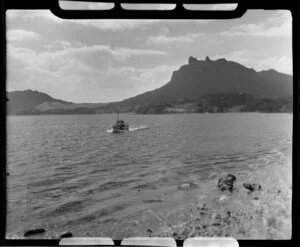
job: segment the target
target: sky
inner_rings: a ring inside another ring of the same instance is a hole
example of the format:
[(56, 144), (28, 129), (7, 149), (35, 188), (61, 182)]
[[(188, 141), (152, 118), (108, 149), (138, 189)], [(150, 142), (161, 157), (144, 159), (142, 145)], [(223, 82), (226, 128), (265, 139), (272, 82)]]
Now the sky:
[[(47, 10), (8, 10), (6, 14), (7, 30), (7, 91), (24, 90), (28, 89), (41, 91), (55, 98), (77, 103), (91, 102), (91, 103), (119, 101), (162, 86), (169, 82), (173, 71), (178, 70), (182, 65), (187, 64), (190, 55), (202, 61), (207, 55), (212, 60), (223, 58), (240, 63), (257, 71), (274, 69), (280, 72), (292, 75), (292, 19), (289, 11), (279, 10), (255, 10), (247, 11), (243, 17), (237, 19), (223, 20), (64, 20), (57, 17)], [(60, 5), (64, 8), (84, 8), (89, 9), (97, 7), (102, 8), (108, 6), (95, 3), (81, 3), (75, 6)], [(157, 8), (164, 8), (162, 4)], [(207, 8), (216, 9), (212, 6)]]

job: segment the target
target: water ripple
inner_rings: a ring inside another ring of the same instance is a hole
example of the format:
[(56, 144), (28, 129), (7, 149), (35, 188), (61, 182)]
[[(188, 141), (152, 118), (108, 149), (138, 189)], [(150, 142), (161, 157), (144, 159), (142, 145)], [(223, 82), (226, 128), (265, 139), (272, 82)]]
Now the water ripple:
[[(75, 229), (85, 232), (97, 232), (106, 227), (102, 224), (111, 224), (117, 220), (120, 227), (125, 225), (129, 216), (135, 221), (139, 221), (148, 210), (163, 214), (174, 207), (184, 207), (191, 202), (196, 195), (208, 193), (205, 189), (212, 187), (222, 172), (246, 172), (257, 167), (268, 166), (285, 162), (291, 153), (292, 131), (291, 119), (288, 115), (264, 114), (232, 114), (228, 115), (198, 114), (180, 114), (178, 115), (124, 115), (125, 120), (136, 126), (149, 126), (143, 129), (118, 135), (107, 133), (115, 119), (115, 115), (49, 116), (11, 117), (8, 121), (8, 149), (7, 154), (9, 175), (8, 180), (8, 235), (12, 236), (37, 225), (59, 232)], [(194, 184), (193, 189), (187, 190), (180, 189), (181, 184)]]

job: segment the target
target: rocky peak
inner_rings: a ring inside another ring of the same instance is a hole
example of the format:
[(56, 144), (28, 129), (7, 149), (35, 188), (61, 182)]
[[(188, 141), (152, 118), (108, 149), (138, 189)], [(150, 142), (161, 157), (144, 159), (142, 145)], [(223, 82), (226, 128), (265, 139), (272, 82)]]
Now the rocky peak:
[(188, 62), (189, 65), (192, 65), (197, 63), (199, 61), (197, 59), (191, 56), (190, 55)]
[(192, 56), (190, 56), (188, 61), (188, 65), (193, 65), (191, 66), (196, 65), (204, 65), (204, 62), (214, 62), (208, 57), (210, 56), (206, 56), (205, 59), (206, 60), (196, 60), (198, 59)]

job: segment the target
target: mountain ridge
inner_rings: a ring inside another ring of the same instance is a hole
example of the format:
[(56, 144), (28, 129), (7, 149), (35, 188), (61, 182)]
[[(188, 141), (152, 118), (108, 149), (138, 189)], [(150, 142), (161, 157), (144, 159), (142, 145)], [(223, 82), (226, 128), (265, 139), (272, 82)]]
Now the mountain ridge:
[(230, 92), (241, 92), (254, 94), (263, 97), (267, 97), (274, 98), (288, 95), (292, 95), (292, 76), (273, 70), (269, 70), (265, 72), (256, 72), (254, 69), (245, 67), (245, 66), (233, 61), (229, 61), (223, 58), (213, 61), (208, 57), (204, 60), (198, 60), (192, 56), (189, 57), (188, 64), (183, 65), (177, 70), (173, 72), (170, 81), (161, 87), (127, 99), (124, 101), (127, 103), (133, 100), (135, 101), (144, 102), (152, 98), (149, 103), (153, 103), (155, 101), (167, 101), (182, 97), (197, 97), (209, 93), (215, 93), (219, 92), (223, 93)]
[(19, 91), (21, 90), (15, 91), (7, 92), (7, 111), (8, 115), (27, 115), (50, 114), (91, 114), (96, 112), (92, 108), (95, 108), (103, 105), (103, 103), (80, 103), (78, 104), (54, 98), (47, 94), (36, 90), (26, 89), (28, 90)]
[(121, 101), (106, 103), (74, 103), (56, 99), (44, 93), (30, 90), (7, 92), (9, 100), (7, 109), (9, 114), (76, 114), (105, 113), (119, 111), (134, 111), (149, 104), (170, 103), (184, 99), (194, 99), (209, 94), (222, 93), (220, 94), (241, 93), (255, 95), (260, 98), (271, 98), (271, 99), (289, 96), (293, 94), (292, 87), (293, 77), (287, 74), (281, 73), (273, 69), (265, 70), (258, 72), (239, 63), (222, 58), (215, 60), (211, 60), (208, 56), (203, 60), (198, 60), (190, 55), (188, 63), (181, 66), (173, 72), (169, 81), (161, 87), (129, 98)]

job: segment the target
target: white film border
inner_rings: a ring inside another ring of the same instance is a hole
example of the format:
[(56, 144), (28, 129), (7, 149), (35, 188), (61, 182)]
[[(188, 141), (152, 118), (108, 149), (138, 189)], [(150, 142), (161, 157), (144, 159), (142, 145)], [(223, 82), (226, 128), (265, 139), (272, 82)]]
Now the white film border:
[[(183, 243), (183, 247), (239, 247), (238, 241), (233, 238), (215, 237), (211, 238), (203, 237), (197, 237), (193, 238), (187, 238)], [(175, 239), (171, 238), (155, 237), (132, 237), (130, 238), (124, 238), (121, 242), (121, 246), (150, 246), (171, 247), (177, 247)], [(99, 245), (114, 246), (114, 241), (110, 238), (76, 238), (72, 237), (70, 238), (64, 238), (60, 240), (59, 245)]]

